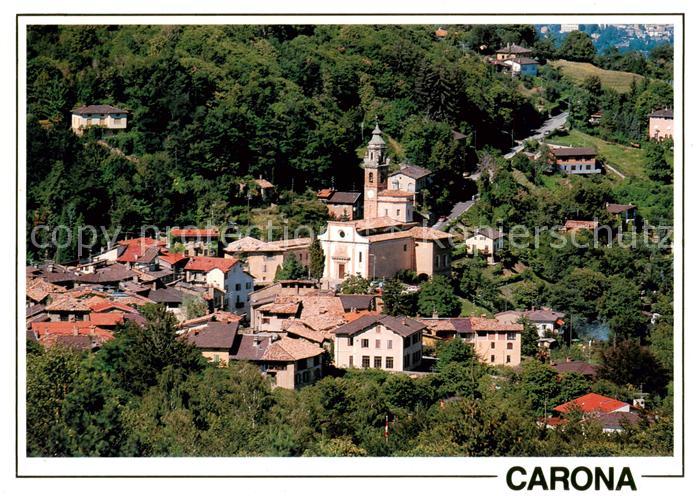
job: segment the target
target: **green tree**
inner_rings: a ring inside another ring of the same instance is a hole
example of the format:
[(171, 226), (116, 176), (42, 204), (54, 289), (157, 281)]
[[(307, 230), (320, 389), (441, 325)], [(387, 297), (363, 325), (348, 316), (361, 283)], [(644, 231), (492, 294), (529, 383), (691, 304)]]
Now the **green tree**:
[(558, 54), (559, 57), (567, 60), (583, 62), (592, 62), (596, 54), (596, 50), (589, 35), (581, 31), (572, 31), (567, 35), (559, 49)]
[(454, 293), (451, 285), (449, 281), (445, 276), (435, 275), (428, 281), (422, 285), (418, 295), (418, 312), (422, 315), (429, 316), (435, 313), (439, 316), (456, 316), (460, 313), (461, 305), (460, 300)]
[(309, 268), (310, 276), (315, 279), (320, 279), (323, 275), (325, 262), (325, 258), (323, 252), (320, 242), (315, 236), (309, 249)]
[(635, 340), (625, 340), (603, 348), (600, 353), (601, 363), (598, 373), (598, 378), (611, 381), (619, 385), (629, 385), (635, 388), (643, 388), (643, 391), (663, 395), (669, 379), (668, 374), (647, 347), (642, 347)]
[(156, 384), (160, 373), (164, 368), (170, 366), (190, 371), (200, 370), (205, 362), (198, 350), (177, 336), (177, 323), (172, 313), (161, 305), (146, 305), (141, 308), (141, 313), (148, 321), (143, 328), (135, 324), (129, 324), (116, 335), (115, 339), (106, 343), (96, 356), (96, 369), (107, 371), (117, 387), (136, 394), (141, 394), (149, 387)]
[(192, 319), (203, 316), (207, 314), (209, 310), (208, 306), (204, 299), (199, 296), (188, 296), (183, 297), (183, 307), (186, 319)]
[(539, 349), (538, 339), (539, 339), (537, 328), (534, 323), (527, 318), (523, 317), (517, 321), (523, 325), (523, 330), (521, 334), (521, 353), (526, 356), (535, 357)]
[(642, 313), (643, 310), (639, 286), (621, 276), (616, 275), (609, 278), (610, 283), (600, 300), (600, 315), (608, 322), (616, 340), (645, 337), (647, 331), (647, 320)]
[(298, 261), (295, 257), (287, 257), (281, 265), (279, 266), (275, 275), (275, 281), (286, 280), (292, 280), (305, 279), (307, 276), (307, 271)]
[(545, 408), (549, 412), (556, 405), (556, 401), (560, 392), (560, 388), (557, 376), (557, 372), (551, 367), (536, 360), (528, 360), (522, 367), (522, 372), (520, 378), (522, 391), (531, 404), (534, 412), (544, 412)]
[(673, 171), (672, 167), (665, 158), (665, 150), (663, 144), (655, 141), (650, 141), (644, 145), (644, 164), (645, 170), (650, 179), (667, 184), (671, 183), (673, 176)]
[(370, 290), (370, 281), (366, 279), (358, 274), (359, 275), (353, 275), (348, 277), (342, 282), (340, 290), (342, 294), (368, 294)]
[(395, 277), (384, 282), (382, 290), (382, 298), (384, 305), (384, 313), (394, 316), (403, 315), (409, 316), (415, 314), (415, 307), (412, 303), (410, 295), (405, 292), (403, 284)]

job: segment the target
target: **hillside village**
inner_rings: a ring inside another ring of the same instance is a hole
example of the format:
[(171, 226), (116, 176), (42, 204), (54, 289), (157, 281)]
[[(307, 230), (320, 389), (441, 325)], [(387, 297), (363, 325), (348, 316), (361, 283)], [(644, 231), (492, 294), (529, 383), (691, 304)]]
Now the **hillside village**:
[[(328, 157), (299, 167), (289, 155), (265, 169), (262, 155), (243, 168), (247, 153), (229, 133), (206, 121), (222, 146), (238, 149), (235, 161), (203, 138), (185, 152), (174, 137), (158, 149), (158, 133), (180, 133), (156, 129), (152, 114), (128, 99), (98, 95), (69, 109), (70, 120), (32, 103), (36, 118), (29, 120), (30, 239), (45, 241), (52, 224), (68, 223), (70, 235), (108, 214), (117, 237), (85, 247), (69, 240), (59, 248), (30, 248), (26, 270), (26, 328), (30, 375), (28, 423), (48, 401), (60, 404), (53, 426), (37, 429), (28, 448), (32, 454), (144, 455), (183, 454), (371, 455), (646, 454), (672, 446), (673, 285), (672, 210), (673, 132), (672, 88), (662, 77), (633, 79), (626, 93), (607, 88), (597, 75), (580, 83), (565, 78), (549, 59), (580, 61), (592, 46), (576, 28), (555, 53), (550, 40), (521, 25), (487, 46), (477, 28), (443, 26), (400, 33), (367, 30), (357, 36), (425, 37), (421, 43), (462, 61), (451, 68), (422, 66), (414, 90), (427, 115), (398, 117), (405, 100), (393, 107), (376, 94), (371, 105), (364, 101), (361, 140), (354, 148), (331, 141), (311, 147), (330, 149)], [(459, 80), (469, 89), (476, 74), (487, 74), (496, 98), (511, 99), (507, 122), (485, 109), (481, 125), (462, 107), (476, 106), (477, 96), (450, 97)], [(111, 200), (104, 213), (82, 193), (52, 213), (45, 207), (71, 198), (58, 178), (94, 180), (77, 172), (88, 163), (98, 167)], [(87, 419), (66, 419), (68, 404), (77, 409), (85, 395), (98, 400)], [(119, 441), (98, 450), (93, 423), (99, 418), (111, 425), (105, 432)], [(53, 162), (53, 171), (31, 171), (35, 160), (53, 151), (67, 162)], [(297, 36), (276, 34), (277, 50), (313, 39), (313, 32)], [(217, 439), (209, 451), (177, 437), (182, 426), (198, 439)], [(73, 391), (58, 399), (47, 385), (63, 374)], [(488, 420), (513, 422), (515, 434), (489, 431)], [(474, 448), (466, 440), (482, 428), (493, 442)], [(38, 60), (32, 67), (46, 78), (54, 74)], [(525, 445), (505, 447), (516, 434), (529, 440)], [(56, 33), (36, 31), (38, 47)], [(196, 147), (211, 147), (204, 164)], [(531, 235), (544, 225), (543, 242)], [(428, 89), (447, 92), (435, 99)], [(247, 390), (261, 398), (251, 404)], [(81, 373), (91, 379), (77, 386)]]

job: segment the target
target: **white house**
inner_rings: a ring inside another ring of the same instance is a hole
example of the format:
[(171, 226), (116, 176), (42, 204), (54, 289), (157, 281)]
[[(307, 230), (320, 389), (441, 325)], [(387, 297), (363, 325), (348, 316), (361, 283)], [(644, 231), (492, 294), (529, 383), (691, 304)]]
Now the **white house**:
[(506, 324), (515, 324), (523, 317), (527, 318), (536, 326), (538, 334), (540, 338), (545, 338), (548, 333), (553, 334), (557, 334), (558, 330), (564, 322), (565, 313), (553, 311), (552, 309), (545, 307), (537, 309), (523, 311), (513, 310), (506, 311), (495, 314), (494, 317), (500, 322)]
[(72, 110), (71, 127), (74, 133), (81, 135), (86, 127), (99, 127), (109, 129), (126, 129), (128, 111), (109, 105), (89, 105), (76, 108)]
[(396, 317), (384, 315), (365, 315), (332, 331), (334, 338), (334, 361), (337, 368), (376, 368), (391, 371), (412, 370), (420, 366), (422, 359), (422, 332), (426, 324), (406, 317)]
[(479, 253), (487, 257), (489, 263), (494, 263), (494, 256), (503, 246), (504, 233), (498, 229), (488, 228), (480, 228), (475, 231), (473, 235), (465, 240), (467, 251), (471, 256)]
[(513, 75), (520, 75), (535, 76), (537, 75), (539, 63), (535, 60), (527, 57), (518, 57), (504, 61), (504, 63), (511, 66), (511, 71)]
[(254, 278), (245, 271), (242, 264), (237, 259), (212, 257), (191, 257), (184, 268), (185, 282), (197, 285), (215, 288), (225, 293), (225, 306), (228, 311), (241, 315), (245, 315), (250, 319), (250, 294), (253, 290)]

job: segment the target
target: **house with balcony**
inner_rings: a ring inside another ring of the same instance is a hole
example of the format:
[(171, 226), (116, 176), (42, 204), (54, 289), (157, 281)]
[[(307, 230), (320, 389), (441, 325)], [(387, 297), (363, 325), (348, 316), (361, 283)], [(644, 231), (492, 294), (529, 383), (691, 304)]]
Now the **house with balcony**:
[(119, 130), (127, 128), (127, 121), (128, 111), (109, 105), (88, 105), (75, 108), (71, 112), (71, 130), (78, 135), (82, 135), (85, 129), (91, 127), (97, 127), (109, 130)]
[(391, 371), (404, 371), (413, 370), (421, 366), (423, 349), (422, 340), (422, 332), (425, 328), (424, 324), (417, 320), (406, 317), (397, 317), (385, 315), (370, 314), (362, 316), (331, 331), (334, 337), (334, 361), (337, 368), (375, 368)]

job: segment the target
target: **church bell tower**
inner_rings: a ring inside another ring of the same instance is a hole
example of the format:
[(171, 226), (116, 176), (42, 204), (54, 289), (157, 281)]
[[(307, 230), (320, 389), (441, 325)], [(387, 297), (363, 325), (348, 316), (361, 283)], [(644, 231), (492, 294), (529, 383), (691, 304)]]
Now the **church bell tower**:
[(368, 144), (363, 163), (365, 172), (364, 187), (364, 219), (369, 219), (378, 217), (377, 198), (380, 192), (387, 189), (388, 171), (389, 160), (386, 156), (386, 144), (382, 137), (382, 132), (377, 123), (372, 133), (372, 137)]

